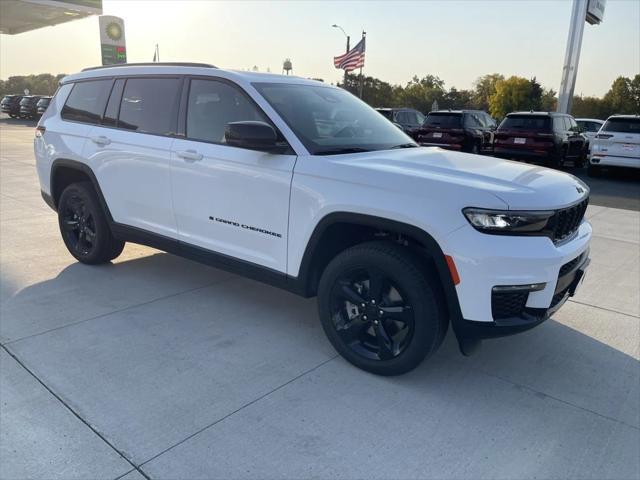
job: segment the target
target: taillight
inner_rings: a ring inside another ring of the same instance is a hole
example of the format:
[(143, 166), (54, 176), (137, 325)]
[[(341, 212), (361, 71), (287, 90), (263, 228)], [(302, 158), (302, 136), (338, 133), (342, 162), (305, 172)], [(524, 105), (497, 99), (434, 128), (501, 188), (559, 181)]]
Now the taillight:
[(43, 126), (38, 125), (36, 128), (35, 133), (36, 138), (42, 137), (46, 130), (47, 129)]
[(600, 134), (596, 134), (595, 138), (600, 139), (608, 139), (614, 136), (615, 135), (609, 134), (602, 134), (598, 133)]

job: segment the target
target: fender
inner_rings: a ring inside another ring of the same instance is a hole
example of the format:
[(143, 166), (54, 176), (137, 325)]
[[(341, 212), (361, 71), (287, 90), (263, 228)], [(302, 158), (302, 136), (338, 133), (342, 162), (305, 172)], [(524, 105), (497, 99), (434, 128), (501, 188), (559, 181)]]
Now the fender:
[(56, 172), (61, 168), (67, 168), (79, 171), (86, 175), (91, 181), (98, 196), (101, 205), (107, 217), (109, 224), (114, 224), (113, 219), (106, 201), (101, 190), (99, 183), (92, 169), (87, 165), (78, 161), (66, 159), (57, 159), (53, 161), (51, 169), (50, 186), (51, 197), (54, 210), (57, 210), (57, 203), (59, 196), (55, 192)]
[(456, 290), (442, 250), (437, 242), (430, 234), (415, 226), (381, 217), (348, 212), (333, 212), (322, 218), (315, 228), (308, 242), (302, 259), (297, 282), (299, 287), (304, 290), (300, 293), (306, 296), (311, 296), (311, 271), (313, 256), (318, 247), (323, 234), (329, 226), (338, 223), (347, 223), (376, 228), (385, 231), (397, 232), (412, 238), (421, 243), (425, 252), (433, 261), (444, 292), (450, 318), (454, 328), (463, 321)]

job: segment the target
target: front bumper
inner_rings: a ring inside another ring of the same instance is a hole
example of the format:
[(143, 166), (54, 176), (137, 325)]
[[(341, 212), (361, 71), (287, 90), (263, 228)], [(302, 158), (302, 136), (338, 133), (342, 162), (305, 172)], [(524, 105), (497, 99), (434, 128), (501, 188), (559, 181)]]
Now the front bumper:
[[(543, 322), (556, 312), (569, 297), (574, 294), (589, 263), (589, 244), (592, 232), (590, 225), (585, 219), (572, 239), (556, 246), (548, 237), (527, 237), (490, 235), (481, 233), (469, 226), (465, 226), (451, 234), (447, 239), (447, 253), (453, 257), (460, 279), (456, 289), (462, 317), (456, 320), (453, 326), (458, 338), (487, 338), (503, 336), (527, 330)], [(507, 317), (496, 314), (495, 305), (494, 286), (516, 285), (544, 284), (542, 289), (528, 292), (518, 313)]]

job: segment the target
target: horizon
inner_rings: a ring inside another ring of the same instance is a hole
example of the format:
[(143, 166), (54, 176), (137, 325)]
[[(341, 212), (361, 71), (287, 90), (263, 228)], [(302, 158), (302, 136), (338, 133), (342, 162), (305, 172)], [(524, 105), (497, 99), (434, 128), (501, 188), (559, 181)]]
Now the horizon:
[[(557, 0), (508, 2), (496, 0), (478, 1), (467, 0), (379, 3), (368, 3), (367, 12), (362, 8), (363, 2), (330, 3), (312, 2), (262, 2), (162, 1), (158, 2), (103, 0), (104, 14), (124, 18), (128, 62), (151, 61), (158, 42), (162, 61), (203, 61), (226, 69), (249, 70), (256, 66), (263, 72), (279, 74), (284, 58), (292, 58), (294, 75), (321, 79), (334, 85), (344, 74), (333, 67), (333, 57), (345, 52), (345, 36), (331, 24), (340, 24), (351, 36), (351, 47), (358, 42), (362, 28), (367, 31), (367, 47), (364, 74), (395, 85), (405, 85), (415, 76), (436, 75), (445, 82), (445, 89), (470, 90), (477, 78), (490, 73), (536, 79), (544, 87), (558, 92), (569, 26), (571, 0)], [(0, 79), (20, 75), (73, 73), (87, 67), (101, 64), (97, 16), (12, 36), (0, 35)], [(603, 97), (618, 76), (632, 77), (640, 71), (640, 3), (633, 0), (608, 0), (602, 25), (585, 25), (575, 96)], [(411, 17), (397, 21), (393, 18), (406, 11), (411, 11)], [(56, 54), (42, 56), (43, 43)], [(64, 57), (70, 43), (80, 46)], [(313, 39), (305, 42), (299, 40), (305, 37)]]

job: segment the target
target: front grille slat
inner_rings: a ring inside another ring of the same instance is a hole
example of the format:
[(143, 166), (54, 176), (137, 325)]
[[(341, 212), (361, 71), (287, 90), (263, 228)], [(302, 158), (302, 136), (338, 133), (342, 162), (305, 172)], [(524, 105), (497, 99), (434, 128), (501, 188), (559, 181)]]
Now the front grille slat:
[(552, 238), (554, 242), (559, 242), (571, 236), (578, 228), (585, 214), (588, 205), (589, 197), (579, 203), (570, 207), (556, 211), (556, 212), (551, 223), (552, 227)]

